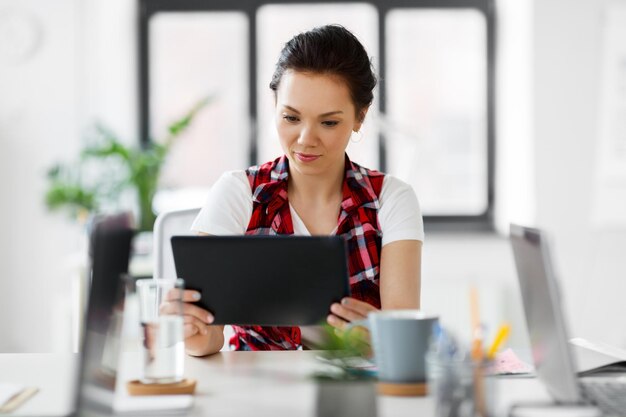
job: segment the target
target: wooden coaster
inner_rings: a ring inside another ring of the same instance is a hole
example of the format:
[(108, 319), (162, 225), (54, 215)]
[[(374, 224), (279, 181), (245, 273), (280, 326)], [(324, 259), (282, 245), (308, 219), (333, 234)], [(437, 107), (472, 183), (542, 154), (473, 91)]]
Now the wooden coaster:
[(398, 383), (382, 382), (378, 382), (377, 387), (378, 393), (382, 395), (397, 396), (425, 396), (427, 393), (427, 383)]
[(160, 384), (156, 383), (152, 384), (145, 384), (138, 380), (132, 380), (127, 383), (127, 389), (130, 395), (168, 395), (191, 394), (195, 393), (196, 379), (185, 379), (179, 382), (168, 384)]

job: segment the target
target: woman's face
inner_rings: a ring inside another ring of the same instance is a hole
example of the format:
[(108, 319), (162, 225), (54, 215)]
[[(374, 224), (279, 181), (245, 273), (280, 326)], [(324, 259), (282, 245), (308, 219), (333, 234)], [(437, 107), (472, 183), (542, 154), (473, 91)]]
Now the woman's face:
[(276, 125), (281, 145), (290, 162), (290, 167), (305, 175), (317, 175), (328, 171), (339, 166), (343, 167), (345, 150), (348, 144), (352, 131), (360, 131), (361, 123), (355, 115), (355, 107), (352, 101), (348, 87), (341, 79), (335, 76), (299, 72), (288, 70), (283, 74), (276, 95)]

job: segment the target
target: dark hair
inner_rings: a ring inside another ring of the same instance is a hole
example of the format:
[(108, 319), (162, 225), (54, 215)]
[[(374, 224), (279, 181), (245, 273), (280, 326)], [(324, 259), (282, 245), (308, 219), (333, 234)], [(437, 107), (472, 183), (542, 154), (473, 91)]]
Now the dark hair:
[(326, 25), (298, 34), (286, 43), (280, 54), (269, 88), (276, 92), (285, 71), (290, 69), (297, 71), (336, 75), (342, 78), (347, 84), (358, 116), (362, 110), (368, 107), (373, 99), (373, 90), (377, 81), (372, 69), (372, 65), (368, 55), (360, 41), (349, 31), (340, 25)]

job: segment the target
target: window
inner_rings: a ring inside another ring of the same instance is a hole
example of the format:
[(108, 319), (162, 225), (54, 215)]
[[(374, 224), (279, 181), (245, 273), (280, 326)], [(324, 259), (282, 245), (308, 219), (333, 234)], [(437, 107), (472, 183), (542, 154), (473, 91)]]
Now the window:
[(167, 129), (167, 125), (204, 97), (209, 96), (209, 104), (196, 117), (188, 132), (177, 141), (170, 154), (161, 179), (165, 187), (201, 186), (218, 177), (223, 171), (249, 165), (250, 127), (248, 116), (249, 97), (247, 32), (249, 27), (246, 15), (240, 12), (225, 12), (200, 12), (191, 14), (182, 12), (156, 13), (150, 21), (149, 28), (150, 45), (149, 56), (150, 137), (156, 138)]
[(454, 10), (392, 10), (387, 14), (386, 108), (387, 170), (413, 185), (419, 192), (424, 215), (449, 216), (453, 215), (478, 216), (488, 209), (487, 170), (487, 107), (486, 34), (484, 16), (475, 10), (458, 8)]
[(296, 33), (327, 23), (339, 23), (354, 32), (371, 55), (379, 78), (375, 99), (363, 129), (363, 141), (349, 144), (348, 152), (352, 159), (366, 166), (383, 170), (406, 181), (416, 189), (427, 227), (452, 225), (481, 229), (492, 229), (494, 154), (493, 123), (493, 0), (440, 1), (396, 0), (327, 2), (313, 1), (140, 0), (140, 103), (142, 138), (154, 137), (195, 101), (209, 94), (213, 99), (185, 135), (178, 140), (162, 178), (163, 185), (171, 187), (210, 186), (224, 170), (241, 168), (276, 158), (281, 154), (273, 123), (273, 97), (268, 85), (282, 45)]

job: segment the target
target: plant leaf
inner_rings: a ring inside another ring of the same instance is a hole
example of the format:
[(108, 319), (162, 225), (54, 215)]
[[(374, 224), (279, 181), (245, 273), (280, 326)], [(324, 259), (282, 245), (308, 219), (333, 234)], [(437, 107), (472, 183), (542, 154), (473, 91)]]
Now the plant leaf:
[(211, 95), (209, 95), (197, 102), (191, 110), (181, 118), (169, 125), (168, 130), (170, 135), (166, 142), (166, 147), (169, 147), (173, 139), (187, 129), (198, 112), (212, 101), (214, 97)]

